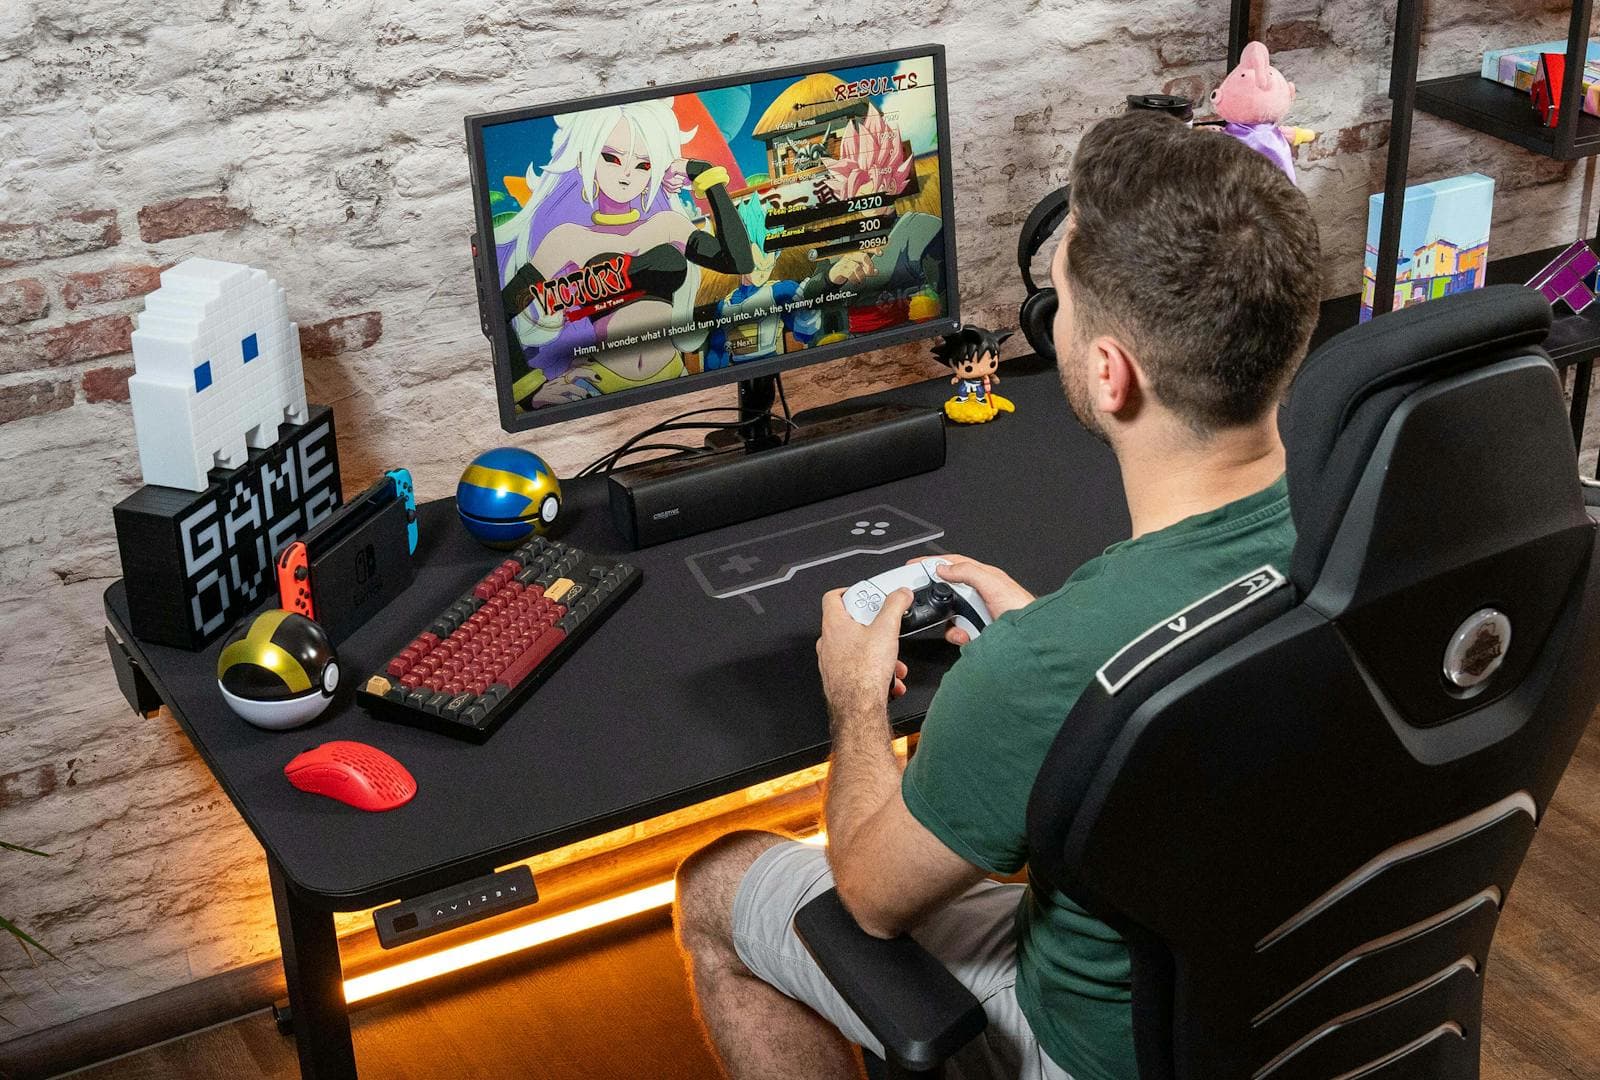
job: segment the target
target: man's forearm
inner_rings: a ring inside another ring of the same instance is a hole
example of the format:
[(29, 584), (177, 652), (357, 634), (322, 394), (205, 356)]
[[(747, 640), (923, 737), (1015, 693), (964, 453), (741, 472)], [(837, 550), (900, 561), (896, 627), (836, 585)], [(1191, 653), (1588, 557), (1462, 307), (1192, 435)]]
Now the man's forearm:
[(851, 843), (861, 825), (881, 809), (894, 794), (900, 781), (900, 766), (893, 752), (886, 705), (830, 709), (830, 729), (833, 749), (824, 810), (825, 825), (835, 860), (848, 858)]

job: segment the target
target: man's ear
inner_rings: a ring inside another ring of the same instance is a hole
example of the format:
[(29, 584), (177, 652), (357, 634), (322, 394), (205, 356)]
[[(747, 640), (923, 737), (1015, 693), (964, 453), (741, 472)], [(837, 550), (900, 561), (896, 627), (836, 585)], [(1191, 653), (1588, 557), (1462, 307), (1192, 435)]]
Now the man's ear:
[(1120, 414), (1131, 405), (1137, 402), (1139, 395), (1140, 372), (1136, 360), (1116, 337), (1103, 335), (1094, 340), (1091, 349), (1095, 362), (1091, 377), (1091, 388), (1101, 411), (1114, 415)]

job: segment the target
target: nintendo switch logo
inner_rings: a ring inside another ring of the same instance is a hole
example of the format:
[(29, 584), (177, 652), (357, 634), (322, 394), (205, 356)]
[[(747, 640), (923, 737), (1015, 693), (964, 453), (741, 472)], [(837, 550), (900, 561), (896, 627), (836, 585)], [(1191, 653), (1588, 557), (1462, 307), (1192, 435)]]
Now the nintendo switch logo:
[(382, 588), (382, 581), (374, 545), (367, 544), (356, 552), (353, 561), (353, 571), (354, 583), (350, 596), (350, 605), (352, 609), (358, 608), (380, 592)]
[(374, 546), (369, 543), (357, 553), (354, 570), (356, 582), (360, 585), (377, 576), (377, 559)]

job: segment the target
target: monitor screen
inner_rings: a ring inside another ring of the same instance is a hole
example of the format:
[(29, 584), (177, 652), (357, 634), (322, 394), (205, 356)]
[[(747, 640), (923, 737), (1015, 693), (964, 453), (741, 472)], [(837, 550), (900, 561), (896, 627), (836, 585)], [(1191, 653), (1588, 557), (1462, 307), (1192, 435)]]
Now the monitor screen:
[(515, 430), (948, 332), (958, 320), (943, 48), (932, 46), (466, 118), (478, 231), (475, 247), (484, 330), (494, 347), (502, 425)]

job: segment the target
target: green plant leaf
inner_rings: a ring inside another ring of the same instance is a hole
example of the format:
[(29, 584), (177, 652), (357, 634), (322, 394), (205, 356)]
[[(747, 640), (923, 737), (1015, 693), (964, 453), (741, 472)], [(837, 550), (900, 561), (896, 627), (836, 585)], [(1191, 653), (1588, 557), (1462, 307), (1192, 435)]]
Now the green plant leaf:
[(26, 944), (30, 944), (44, 953), (52, 959), (59, 962), (59, 958), (47, 948), (4, 917), (0, 917), (0, 931), (7, 932)]
[(0, 841), (0, 849), (15, 851), (45, 857), (52, 857), (50, 853), (39, 851), (18, 845), (9, 843), (4, 841)]

